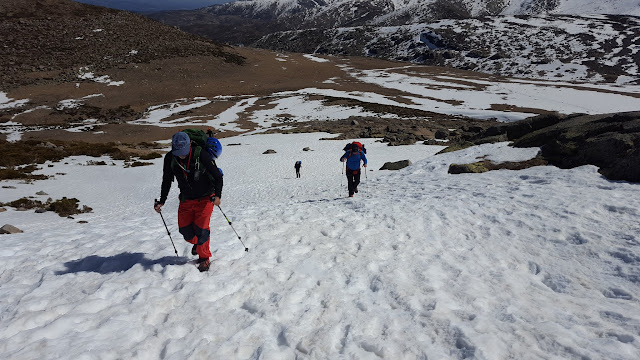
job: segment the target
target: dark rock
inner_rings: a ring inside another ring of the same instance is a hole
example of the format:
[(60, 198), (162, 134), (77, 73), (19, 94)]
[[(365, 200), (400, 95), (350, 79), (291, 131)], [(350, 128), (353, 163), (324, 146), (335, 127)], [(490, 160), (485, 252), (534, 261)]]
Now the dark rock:
[(276, 152), (276, 151), (272, 149), (269, 149), (264, 152), (262, 153), (265, 154), (275, 154)]
[(409, 160), (401, 160), (403, 161), (391, 162), (387, 162), (379, 169), (382, 170), (399, 170), (409, 166), (412, 165), (411, 161)]
[(308, 147), (306, 147), (302, 149), (304, 150), (302, 151), (310, 151), (312, 150)]
[(436, 139), (440, 139), (443, 140), (448, 138), (449, 136), (449, 131), (442, 129), (440, 129), (435, 132), (434, 136)]

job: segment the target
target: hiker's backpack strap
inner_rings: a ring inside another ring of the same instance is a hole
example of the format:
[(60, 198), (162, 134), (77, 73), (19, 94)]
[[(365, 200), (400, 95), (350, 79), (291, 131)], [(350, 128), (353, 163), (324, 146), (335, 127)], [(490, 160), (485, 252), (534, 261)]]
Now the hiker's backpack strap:
[(193, 170), (197, 171), (200, 170), (200, 154), (202, 150), (203, 149), (199, 146), (196, 146), (194, 150), (195, 164), (195, 169)]

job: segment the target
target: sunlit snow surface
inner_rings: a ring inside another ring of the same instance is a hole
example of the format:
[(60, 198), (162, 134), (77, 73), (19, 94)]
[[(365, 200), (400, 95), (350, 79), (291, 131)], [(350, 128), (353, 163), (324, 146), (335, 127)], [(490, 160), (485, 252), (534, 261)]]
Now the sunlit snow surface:
[[(176, 257), (160, 216), (151, 208), (159, 193), (162, 159), (147, 167), (123, 168), (121, 162), (113, 161), (117, 166), (85, 166), (90, 157), (72, 157), (38, 172), (47, 174), (66, 173), (34, 184), (2, 182), (17, 187), (0, 191), (2, 203), (28, 195), (43, 200), (70, 196), (95, 209), (69, 220), (50, 213), (17, 212), (12, 208), (0, 214), (0, 222), (13, 224), (26, 232), (0, 236), (0, 350), (3, 359), (537, 359), (637, 359), (640, 354), (640, 262), (639, 185), (604, 180), (592, 165), (565, 171), (551, 166), (515, 171), (502, 170), (479, 174), (447, 175), (448, 164), (471, 162), (484, 155), (495, 161), (524, 160), (536, 155), (537, 149), (511, 149), (505, 143), (484, 145), (433, 157), (442, 147), (420, 145), (393, 148), (364, 138), (370, 167), (354, 198), (346, 198), (346, 181), (339, 158), (345, 141), (318, 140), (328, 134), (250, 135), (223, 139), (224, 151), (218, 162), (225, 174), (222, 208), (249, 249), (248, 253), (217, 208), (211, 219), (213, 263), (209, 273), (198, 272), (176, 226), (177, 194), (174, 186), (163, 212), (180, 256)], [(398, 172), (378, 171), (384, 162), (409, 159), (415, 164)], [(293, 164), (302, 160), (302, 177), (296, 180)], [(261, 154), (271, 148), (277, 154)], [(42, 189), (49, 195), (34, 195)]]

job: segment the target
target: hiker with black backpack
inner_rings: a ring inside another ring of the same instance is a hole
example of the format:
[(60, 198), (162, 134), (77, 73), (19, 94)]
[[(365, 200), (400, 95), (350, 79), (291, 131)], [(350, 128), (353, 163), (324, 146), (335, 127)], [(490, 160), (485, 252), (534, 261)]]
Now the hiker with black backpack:
[(296, 161), (295, 165), (294, 166), (296, 173), (296, 177), (299, 178), (300, 178), (301, 161)]
[(174, 134), (172, 138), (172, 150), (164, 157), (163, 173), (160, 200), (153, 205), (155, 209), (159, 214), (167, 198), (173, 181), (177, 180), (180, 193), (179, 197), (178, 220), (179, 231), (187, 242), (194, 244), (191, 251), (192, 255), (198, 255), (197, 267), (201, 272), (209, 270), (211, 253), (210, 248), (210, 219), (214, 206), (219, 206), (221, 202), (221, 195), (223, 184), (223, 177), (215, 162), (222, 152), (222, 147), (218, 140), (212, 137), (207, 138), (203, 131), (190, 129)]
[(357, 142), (354, 142), (346, 145), (344, 149), (345, 153), (340, 159), (341, 162), (346, 162), (346, 173), (348, 184), (349, 197), (353, 197), (358, 191), (358, 186), (360, 182), (361, 171), (360, 167), (362, 162), (364, 167), (367, 168), (367, 159), (365, 155), (366, 151), (361, 143)]

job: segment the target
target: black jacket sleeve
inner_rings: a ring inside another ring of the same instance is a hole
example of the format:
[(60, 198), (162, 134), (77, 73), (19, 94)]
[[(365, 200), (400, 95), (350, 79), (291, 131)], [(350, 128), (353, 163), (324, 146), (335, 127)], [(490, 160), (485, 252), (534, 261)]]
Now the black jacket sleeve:
[(165, 155), (163, 167), (163, 174), (162, 179), (160, 201), (159, 199), (160, 204), (164, 204), (166, 202), (171, 186), (171, 184), (174, 180), (174, 176), (173, 171), (171, 167), (171, 163), (174, 156), (170, 152)]
[(214, 180), (214, 191), (215, 196), (221, 198), (222, 191), (223, 185), (223, 177), (216, 164), (207, 151), (200, 151), (200, 163), (204, 165), (205, 169), (209, 174), (213, 176)]

